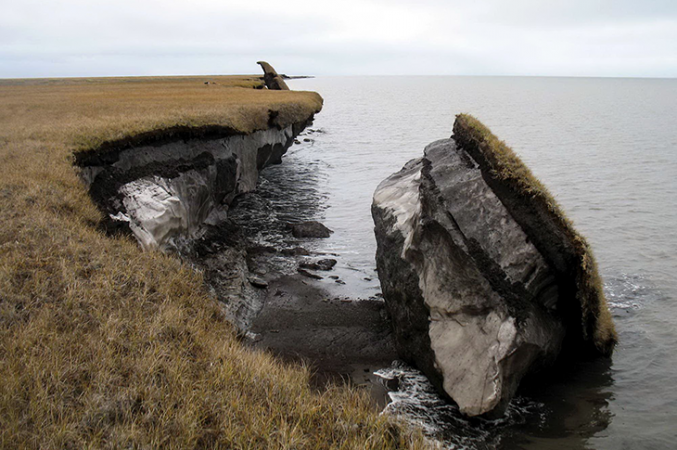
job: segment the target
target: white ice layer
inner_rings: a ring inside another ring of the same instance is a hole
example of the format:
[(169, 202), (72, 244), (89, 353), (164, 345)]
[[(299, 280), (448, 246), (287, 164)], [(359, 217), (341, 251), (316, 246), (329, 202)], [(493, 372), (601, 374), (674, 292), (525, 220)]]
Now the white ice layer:
[[(269, 161), (259, 161), (259, 150), (267, 146), (286, 146), (291, 142), (293, 132), (290, 126), (282, 130), (270, 129), (245, 135), (235, 135), (219, 139), (178, 141), (156, 146), (151, 145), (138, 147), (121, 152), (118, 160), (113, 166), (124, 171), (154, 163), (165, 163), (170, 164), (174, 161), (190, 161), (205, 152), (211, 153), (216, 161), (235, 158), (236, 165), (234, 190), (219, 204), (215, 203), (213, 194), (218, 182), (216, 165), (185, 171), (172, 178), (150, 175), (127, 183), (119, 189), (126, 212), (111, 215), (111, 219), (128, 222), (132, 232), (144, 249), (174, 247), (179, 240), (195, 238), (199, 235), (205, 222), (224, 217), (230, 201), (238, 194), (255, 190), (258, 177), (258, 166), (269, 164), (276, 155), (268, 155)], [(100, 167), (83, 168), (83, 178), (90, 183), (100, 171)]]

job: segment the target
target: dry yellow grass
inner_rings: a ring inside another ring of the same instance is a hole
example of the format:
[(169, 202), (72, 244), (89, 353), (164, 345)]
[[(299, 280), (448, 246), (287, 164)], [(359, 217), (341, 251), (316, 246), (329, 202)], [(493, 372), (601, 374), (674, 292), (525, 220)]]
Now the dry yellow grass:
[(551, 194), (505, 142), (499, 140), (489, 129), (473, 116), (466, 114), (459, 114), (454, 124), (454, 137), (464, 148), (473, 149), (479, 153), (490, 169), (493, 177), (501, 181), (502, 186), (521, 196), (522, 203), (531, 205), (537, 212), (542, 210), (541, 222), (543, 226), (553, 226), (549, 230), (554, 237), (562, 236), (559, 252), (567, 252), (570, 247), (572, 260), (577, 266), (574, 276), (576, 285), (575, 299), (580, 305), (580, 325), (583, 339), (593, 344), (597, 352), (610, 356), (617, 341), (615, 328), (603, 290), (603, 286), (591, 248), (583, 236), (579, 234)]
[(96, 229), (101, 217), (73, 169), (73, 152), (144, 132), (181, 126), (221, 125), (244, 131), (267, 127), (268, 109), (278, 110), (281, 123), (318, 111), (322, 99), (315, 93), (250, 89), (259, 80), (251, 77), (192, 77), (182, 78), (43, 80), (7, 80), (0, 82), (0, 380), (0, 448), (340, 448), (373, 449), (421, 446), (420, 439), (405, 433), (374, 411), (363, 392), (337, 386), (319, 394), (309, 389), (307, 369), (282, 364), (269, 355), (242, 347), (199, 275), (174, 257), (155, 252), (142, 252), (130, 238), (109, 238)]

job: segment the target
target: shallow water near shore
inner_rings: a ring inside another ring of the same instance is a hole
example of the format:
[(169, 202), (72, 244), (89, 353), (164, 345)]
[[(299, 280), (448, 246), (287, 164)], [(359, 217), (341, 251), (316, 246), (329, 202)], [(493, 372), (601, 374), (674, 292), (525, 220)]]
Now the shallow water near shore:
[(431, 391), (425, 380), (415, 370), (397, 365), (380, 373), (385, 377), (397, 377), (400, 381), (388, 410), (424, 427), (429, 436), (451, 448), (671, 448), (677, 436), (677, 286), (677, 142), (677, 80), (628, 79), (457, 77), (325, 77), (288, 81), (292, 90), (317, 90), (325, 99), (324, 109), (284, 159), (284, 164), (264, 170), (260, 186), (273, 198), (271, 204), (285, 220), (320, 220), (335, 232), (329, 239), (307, 243), (312, 251), (337, 254), (338, 264), (334, 271), (346, 285), (327, 279), (317, 282), (338, 297), (373, 298), (380, 291), (374, 259), (376, 245), (370, 213), (371, 197), (378, 183), (413, 158), (420, 157), (426, 144), (450, 136), (455, 114), (465, 112), (475, 115), (507, 142), (548, 187), (580, 231), (589, 239), (598, 261), (621, 340), (611, 361), (596, 361), (559, 369), (544, 380), (537, 376), (526, 380), (506, 419), (497, 422), (465, 421)]

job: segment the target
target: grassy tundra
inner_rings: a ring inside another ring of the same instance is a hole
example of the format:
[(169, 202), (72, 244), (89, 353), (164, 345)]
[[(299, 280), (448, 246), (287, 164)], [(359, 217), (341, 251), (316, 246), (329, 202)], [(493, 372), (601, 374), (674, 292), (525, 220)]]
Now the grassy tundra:
[(0, 80), (0, 448), (346, 448), (373, 449), (421, 446), (419, 438), (412, 438), (374, 411), (364, 393), (339, 386), (317, 394), (309, 388), (307, 368), (285, 365), (266, 354), (242, 347), (199, 275), (176, 258), (156, 252), (143, 252), (131, 238), (106, 236), (96, 228), (102, 216), (89, 197), (73, 166), (73, 152), (94, 148), (107, 141), (124, 139), (152, 131), (219, 125), (246, 132), (267, 128), (268, 110), (279, 111), (278, 122), (287, 124), (318, 110), (322, 103), (317, 93), (255, 90), (260, 81), (254, 77), (174, 77), (49, 80)]

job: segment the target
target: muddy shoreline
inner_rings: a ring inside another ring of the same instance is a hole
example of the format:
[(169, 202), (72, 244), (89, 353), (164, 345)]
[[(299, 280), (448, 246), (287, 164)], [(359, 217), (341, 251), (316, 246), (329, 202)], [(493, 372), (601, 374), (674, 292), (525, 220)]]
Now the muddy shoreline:
[[(314, 270), (308, 266), (329, 257), (340, 259), (340, 255), (311, 252), (302, 247), (309, 239), (298, 239), (293, 236), (290, 228), (259, 214), (265, 207), (265, 201), (259, 193), (249, 193), (235, 205), (228, 220), (211, 228), (195, 244), (191, 252), (183, 255), (204, 273), (206, 281), (224, 306), (230, 319), (237, 327), (246, 345), (266, 350), (288, 362), (300, 362), (308, 366), (312, 371), (311, 384), (320, 390), (333, 383), (364, 387), (370, 392), (376, 408), (381, 409), (388, 403), (387, 390), (374, 372), (390, 366), (397, 357), (388, 316), (382, 299), (377, 297), (357, 298), (340, 295), (331, 286), (344, 284), (334, 270)], [(253, 237), (261, 233), (276, 235), (277, 245), (263, 245)]]
[(253, 323), (247, 336), (250, 345), (268, 350), (287, 361), (303, 362), (311, 368), (313, 375), (311, 379), (313, 385), (320, 388), (329, 383), (340, 383), (345, 382), (368, 389), (377, 405), (382, 408), (387, 402), (386, 391), (374, 372), (388, 366), (397, 358), (383, 301), (375, 300), (332, 297), (317, 282), (300, 275), (280, 276), (268, 285), (263, 308)]

